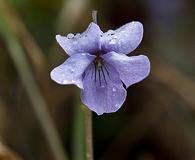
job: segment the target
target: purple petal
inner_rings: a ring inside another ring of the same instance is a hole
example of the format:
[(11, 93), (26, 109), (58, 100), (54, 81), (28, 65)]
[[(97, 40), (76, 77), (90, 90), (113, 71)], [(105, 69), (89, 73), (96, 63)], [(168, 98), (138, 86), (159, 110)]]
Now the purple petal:
[(84, 104), (90, 109), (100, 115), (104, 113), (108, 113), (115, 112), (121, 107), (124, 102), (126, 98), (126, 90), (125, 90), (121, 81), (119, 78), (118, 72), (110, 65), (109, 64), (105, 64), (102, 68), (98, 70), (99, 69), (95, 68), (94, 64), (91, 64), (86, 70), (83, 77), (83, 88), (85, 88), (81, 90), (81, 99)]
[(66, 36), (66, 37), (64, 36), (56, 35), (56, 39), (59, 44), (69, 56), (70, 55), (77, 53), (94, 53), (100, 50), (100, 36), (102, 33), (98, 25), (92, 22), (85, 31), (81, 34), (77, 34), (75, 35), (71, 33)]
[(79, 88), (83, 88), (82, 78), (82, 74), (83, 74), (85, 70), (88, 66), (94, 59), (95, 57), (86, 53), (81, 53), (83, 54), (75, 54), (70, 57), (62, 64), (55, 68), (51, 71), (50, 75), (52, 79), (53, 80), (58, 83), (63, 85), (70, 84), (74, 84), (78, 86)]
[(126, 86), (127, 87), (142, 80), (147, 77), (150, 71), (150, 63), (148, 57), (143, 55), (137, 56), (133, 56), (129, 57), (123, 54), (119, 54), (114, 52), (110, 52), (110, 53), (103, 55), (103, 57), (105, 60), (116, 68), (120, 76), (120, 78), (124, 83)]
[(101, 44), (102, 50), (106, 53), (113, 51), (120, 53), (127, 54), (133, 51), (140, 43), (142, 39), (143, 35), (143, 25), (139, 22), (130, 22), (132, 23), (128, 23), (122, 26), (116, 30), (114, 31), (110, 30), (103, 34), (103, 35), (101, 39)]

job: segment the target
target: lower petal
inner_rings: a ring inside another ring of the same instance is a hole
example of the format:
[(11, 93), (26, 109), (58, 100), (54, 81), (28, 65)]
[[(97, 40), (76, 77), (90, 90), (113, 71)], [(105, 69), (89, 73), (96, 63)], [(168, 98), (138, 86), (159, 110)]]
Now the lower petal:
[(84, 75), (83, 80), (83, 88), (81, 91), (81, 99), (84, 104), (91, 110), (95, 112), (99, 115), (103, 114), (104, 113), (110, 113), (115, 112), (121, 107), (124, 102), (126, 98), (126, 90), (125, 90), (117, 72), (111, 65), (105, 65), (106, 68), (102, 68), (102, 70), (98, 71), (98, 68), (95, 73), (94, 70), (95, 72), (94, 64), (91, 64), (87, 69)]
[(85, 70), (92, 61), (93, 61), (94, 58), (95, 57), (86, 53), (81, 53), (83, 54), (75, 54), (70, 57), (62, 64), (55, 68), (51, 71), (50, 75), (52, 79), (53, 80), (58, 83), (63, 85), (70, 84), (74, 84), (78, 86), (79, 88), (83, 88), (82, 78), (82, 74), (83, 74)]
[(149, 60), (146, 55), (145, 57), (144, 55), (134, 56), (129, 57), (123, 54), (119, 54), (115, 52), (112, 52), (105, 54), (103, 57), (105, 60), (116, 68), (120, 76), (120, 78), (124, 83), (126, 86), (127, 87), (128, 87), (133, 84), (139, 82), (148, 76), (148, 75), (150, 71), (150, 64)]

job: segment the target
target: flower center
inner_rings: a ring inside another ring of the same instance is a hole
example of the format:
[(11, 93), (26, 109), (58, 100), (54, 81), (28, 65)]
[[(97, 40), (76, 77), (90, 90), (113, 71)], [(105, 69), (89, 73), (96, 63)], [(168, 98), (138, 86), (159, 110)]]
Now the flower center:
[(97, 52), (96, 57), (94, 61), (94, 66), (95, 64), (96, 69), (100, 69), (101, 68), (103, 64), (103, 60), (101, 56), (100, 55), (102, 54), (98, 53)]
[(91, 78), (92, 79), (96, 82), (94, 83), (98, 82), (101, 87), (105, 87), (106, 83), (107, 85), (107, 80), (109, 77), (109, 73), (107, 69), (106, 64), (101, 56), (101, 53), (97, 53), (96, 56), (95, 60), (93, 62), (93, 67), (92, 71)]

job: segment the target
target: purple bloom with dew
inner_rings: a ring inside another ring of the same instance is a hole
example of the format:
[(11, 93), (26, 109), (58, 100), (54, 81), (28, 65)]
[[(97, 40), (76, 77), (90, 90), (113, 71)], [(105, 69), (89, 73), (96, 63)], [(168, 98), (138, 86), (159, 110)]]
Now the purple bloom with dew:
[(147, 56), (141, 55), (128, 57), (127, 54), (133, 51), (141, 42), (143, 35), (143, 27), (141, 23), (135, 21), (126, 24), (115, 30), (108, 30), (107, 32), (103, 33), (100, 28), (96, 23), (90, 23), (87, 29), (81, 34), (73, 34), (71, 33), (65, 36), (56, 35), (56, 39), (59, 44), (70, 57), (62, 64), (55, 68), (51, 72), (51, 78), (56, 82), (63, 85), (70, 84), (74, 84), (81, 89), (81, 100), (89, 109), (95, 112), (99, 115), (106, 113), (116, 112), (123, 104), (126, 98), (126, 90), (124, 86), (127, 88), (131, 85), (141, 81), (142, 80), (147, 77), (150, 71), (150, 63)]

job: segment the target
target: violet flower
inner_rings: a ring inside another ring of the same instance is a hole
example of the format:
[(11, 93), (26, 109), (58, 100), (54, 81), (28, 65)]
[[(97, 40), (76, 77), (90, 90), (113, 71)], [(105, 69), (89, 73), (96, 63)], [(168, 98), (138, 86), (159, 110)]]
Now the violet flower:
[(51, 78), (56, 82), (63, 85), (70, 84), (74, 84), (81, 89), (81, 100), (90, 110), (94, 111), (99, 115), (106, 113), (116, 112), (123, 104), (126, 98), (126, 90), (123, 85), (125, 85), (127, 89), (129, 86), (142, 80), (147, 77), (150, 71), (150, 63), (148, 58), (143, 55), (129, 57), (125, 54), (131, 53), (138, 46), (142, 39), (143, 35), (143, 25), (139, 22), (134, 22), (128, 23), (115, 30), (116, 31), (110, 30), (104, 33), (102, 32), (97, 24), (92, 22), (88, 27), (86, 31), (81, 34), (77, 34), (75, 35), (71, 33), (66, 36), (56, 35), (56, 39), (59, 44), (70, 57), (62, 64), (55, 68), (51, 72)]

